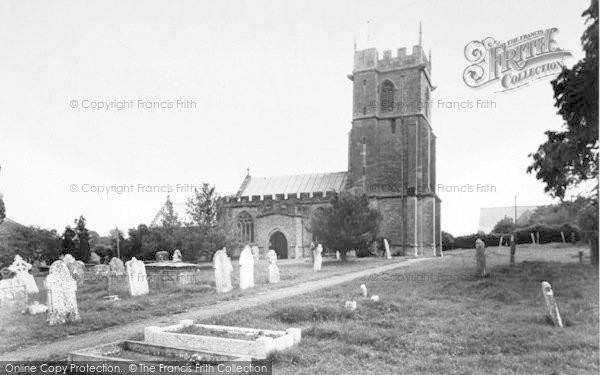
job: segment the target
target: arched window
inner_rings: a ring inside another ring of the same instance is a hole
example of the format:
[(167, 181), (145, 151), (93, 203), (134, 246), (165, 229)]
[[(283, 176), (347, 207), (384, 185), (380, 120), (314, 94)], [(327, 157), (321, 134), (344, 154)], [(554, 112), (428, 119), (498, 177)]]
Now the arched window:
[(380, 100), (381, 98), (381, 112), (388, 112), (393, 111), (394, 107), (394, 86), (391, 82), (386, 80), (382, 86), (381, 95)]
[(239, 238), (242, 243), (254, 243), (254, 225), (252, 216), (246, 212), (243, 212), (238, 215), (237, 222), (237, 226), (238, 230)]

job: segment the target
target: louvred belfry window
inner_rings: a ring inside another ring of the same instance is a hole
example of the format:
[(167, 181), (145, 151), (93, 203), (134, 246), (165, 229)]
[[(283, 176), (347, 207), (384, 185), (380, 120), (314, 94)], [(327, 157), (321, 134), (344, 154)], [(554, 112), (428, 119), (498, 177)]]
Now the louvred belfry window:
[(381, 112), (388, 112), (393, 111), (394, 107), (394, 88), (393, 84), (389, 81), (384, 81), (381, 92)]

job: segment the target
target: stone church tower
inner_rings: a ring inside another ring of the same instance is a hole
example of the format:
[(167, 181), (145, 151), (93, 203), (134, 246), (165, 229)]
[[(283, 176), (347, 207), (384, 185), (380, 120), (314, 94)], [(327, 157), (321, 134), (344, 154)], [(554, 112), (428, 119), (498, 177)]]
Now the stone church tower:
[(373, 206), (379, 209), (383, 217), (379, 236), (387, 238), (393, 250), (406, 255), (437, 255), (441, 254), (440, 201), (435, 192), (436, 180), (436, 138), (431, 129), (430, 94), (434, 88), (431, 82), (431, 63), (420, 46), (413, 46), (411, 54), (407, 55), (405, 48), (398, 49), (395, 57), (390, 51), (384, 51), (381, 58), (375, 48), (358, 51), (354, 53), (354, 71), (349, 77), (353, 82), (353, 109), (352, 126), (349, 136), (349, 150), (346, 189), (365, 191), (371, 199)]

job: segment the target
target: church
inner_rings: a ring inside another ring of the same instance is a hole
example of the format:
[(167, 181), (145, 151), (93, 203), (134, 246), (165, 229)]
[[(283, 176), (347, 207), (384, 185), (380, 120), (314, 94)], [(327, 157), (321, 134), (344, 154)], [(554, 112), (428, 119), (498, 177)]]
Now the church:
[(440, 226), (441, 202), (435, 191), (436, 181), (436, 139), (431, 126), (430, 92), (434, 90), (431, 80), (431, 55), (427, 58), (421, 45), (416, 45), (408, 55), (405, 47), (398, 49), (394, 57), (391, 50), (384, 51), (381, 57), (375, 48), (355, 51), (353, 72), (347, 77), (352, 81), (353, 93), (352, 123), (348, 139), (348, 171), (272, 177), (254, 177), (249, 174), (243, 180), (236, 194), (222, 199), (221, 206), (223, 216), (237, 231), (241, 243), (257, 246), (263, 255), (273, 248), (280, 259), (310, 257), (310, 244), (316, 240), (310, 230), (311, 215), (327, 206), (334, 192), (361, 191), (368, 195), (371, 205), (379, 210), (383, 218), (380, 227), (379, 238), (387, 238), (393, 253), (401, 255), (434, 256), (441, 254), (441, 231)]

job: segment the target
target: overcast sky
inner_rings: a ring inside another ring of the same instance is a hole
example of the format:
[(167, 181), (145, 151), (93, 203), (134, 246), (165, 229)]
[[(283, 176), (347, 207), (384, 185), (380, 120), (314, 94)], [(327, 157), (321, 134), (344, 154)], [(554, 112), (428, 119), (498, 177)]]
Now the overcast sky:
[[(347, 170), (347, 139), (352, 113), (352, 86), (346, 75), (352, 72), (354, 39), (358, 49), (376, 47), (380, 51), (417, 45), (419, 19), (423, 24), (423, 46), (433, 54), (432, 128), (437, 136), (437, 182), (444, 185), (494, 184), (494, 193), (442, 193), (442, 229), (456, 235), (476, 232), (480, 207), (513, 205), (515, 193), (521, 205), (535, 205), (553, 202), (543, 191), (543, 185), (525, 171), (530, 161), (527, 156), (545, 140), (544, 130), (559, 129), (562, 123), (554, 107), (549, 78), (508, 93), (495, 93), (499, 87), (467, 88), (461, 76), (468, 63), (462, 52), (469, 42), (491, 36), (502, 42), (540, 29), (559, 28), (558, 45), (574, 54), (566, 62), (569, 67), (582, 57), (580, 38), (585, 28), (581, 15), (589, 1), (345, 1), (122, 1), (33, 1), (9, 0), (0, 2), (0, 190), (4, 195), (8, 217), (21, 223), (62, 230), (82, 213), (88, 221), (88, 227), (103, 234), (116, 225), (124, 229), (151, 221), (168, 194), (137, 192), (139, 185), (173, 186), (211, 182), (222, 195), (236, 192), (249, 167), (253, 177), (339, 171)], [(193, 100), (197, 108), (138, 109), (138, 100), (172, 102)], [(125, 194), (81, 192), (84, 186), (134, 185), (134, 192)], [(473, 101), (494, 100), (496, 109), (453, 109), (439, 103)], [(135, 108), (102, 110), (81, 107), (96, 101), (132, 101)], [(184, 201), (186, 194), (172, 192), (173, 201)]]

